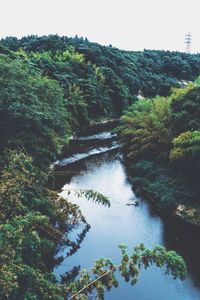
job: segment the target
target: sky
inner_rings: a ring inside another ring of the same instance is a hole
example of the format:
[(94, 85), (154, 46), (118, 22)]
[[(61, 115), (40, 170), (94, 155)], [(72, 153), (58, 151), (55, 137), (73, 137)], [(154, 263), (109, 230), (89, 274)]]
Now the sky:
[(97, 42), (104, 45), (111, 45), (121, 49), (130, 50), (157, 49), (185, 51), (184, 36), (191, 31), (192, 39), (191, 52), (200, 52), (200, 19), (199, 15), (200, 7), (200, 0), (92, 0), (0, 0), (0, 38), (8, 36), (13, 36), (20, 37), (33, 34), (41, 35), (56, 34), (72, 37), (76, 35), (86, 37), (91, 41)]

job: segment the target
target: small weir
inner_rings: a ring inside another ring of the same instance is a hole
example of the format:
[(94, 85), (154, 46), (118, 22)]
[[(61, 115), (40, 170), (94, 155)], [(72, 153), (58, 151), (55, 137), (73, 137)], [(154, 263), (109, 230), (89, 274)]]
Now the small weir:
[(102, 132), (100, 133), (88, 136), (82, 136), (71, 140), (68, 147), (64, 147), (63, 151), (63, 155), (66, 156), (60, 160), (56, 161), (54, 164), (55, 168), (67, 166), (68, 165), (74, 163), (92, 156), (104, 153), (109, 152), (115, 149), (119, 149), (120, 145), (117, 141), (117, 135), (111, 132)]

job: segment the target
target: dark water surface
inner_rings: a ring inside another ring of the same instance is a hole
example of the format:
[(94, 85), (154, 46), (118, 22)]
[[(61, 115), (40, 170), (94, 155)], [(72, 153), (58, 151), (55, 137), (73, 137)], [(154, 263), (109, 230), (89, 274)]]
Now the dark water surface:
[[(94, 189), (108, 196), (111, 202), (111, 207), (109, 208), (89, 202), (83, 198), (71, 201), (78, 204), (91, 227), (79, 249), (73, 256), (66, 258), (60, 266), (54, 270), (57, 275), (62, 274), (79, 265), (83, 268), (91, 269), (95, 259), (102, 257), (109, 257), (118, 264), (121, 257), (118, 245), (121, 243), (127, 244), (130, 249), (142, 242), (148, 247), (151, 248), (158, 244), (165, 245), (167, 248), (176, 250), (184, 256), (189, 265), (189, 273), (187, 279), (183, 281), (178, 280), (174, 281), (170, 276), (165, 276), (165, 270), (152, 267), (147, 270), (142, 270), (140, 278), (137, 284), (133, 287), (126, 283), (119, 276), (119, 287), (110, 291), (106, 295), (107, 300), (181, 300), (195, 300), (200, 299), (200, 289), (199, 285), (200, 277), (200, 266), (199, 243), (198, 234), (175, 221), (163, 220), (153, 212), (148, 202), (143, 199), (136, 197), (128, 181), (125, 168), (118, 153), (112, 154), (106, 154), (90, 157), (74, 166), (70, 165), (69, 169), (74, 172), (77, 172), (65, 186), (67, 188)], [(139, 206), (128, 206), (133, 200), (139, 201)], [(69, 197), (63, 192), (63, 196)]]

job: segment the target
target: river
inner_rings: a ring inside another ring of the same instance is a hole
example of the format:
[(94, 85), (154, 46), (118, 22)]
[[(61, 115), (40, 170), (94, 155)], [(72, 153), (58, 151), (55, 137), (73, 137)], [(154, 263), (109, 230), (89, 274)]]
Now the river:
[[(75, 199), (71, 201), (78, 204), (91, 227), (81, 245), (80, 249), (73, 255), (67, 258), (55, 269), (55, 273), (58, 277), (62, 274), (79, 265), (83, 268), (91, 269), (95, 259), (102, 257), (107, 257), (119, 264), (121, 256), (118, 246), (120, 243), (127, 244), (130, 250), (141, 242), (147, 247), (152, 248), (156, 245), (160, 244), (177, 251), (184, 256), (188, 265), (188, 275), (185, 281), (174, 280), (169, 276), (165, 275), (165, 270), (157, 268), (153, 266), (146, 270), (142, 270), (138, 283), (133, 287), (118, 275), (119, 283), (119, 288), (113, 288), (110, 292), (106, 293), (106, 300), (193, 300), (200, 299), (200, 260), (198, 252), (200, 243), (197, 233), (177, 221), (159, 217), (154, 211), (150, 204), (146, 200), (136, 196), (132, 187), (128, 181), (127, 176), (126, 169), (123, 163), (121, 154), (116, 149), (116, 141), (109, 145), (95, 148), (93, 143), (93, 148), (81, 153), (74, 154), (60, 161), (60, 168), (71, 172), (71, 177), (62, 175), (60, 179), (60, 184), (67, 188), (93, 189), (98, 191), (109, 197), (111, 204), (110, 208), (90, 202), (83, 198)], [(99, 141), (98, 138), (102, 139), (102, 135), (96, 135), (88, 139)], [(126, 205), (136, 200), (139, 204), (138, 206)], [(105, 132), (107, 143), (110, 135)], [(113, 151), (106, 152), (106, 149), (113, 147)], [(89, 140), (86, 138), (82, 138), (82, 142)], [(64, 191), (62, 193), (64, 197), (68, 198)], [(91, 155), (86, 155), (91, 151)]]

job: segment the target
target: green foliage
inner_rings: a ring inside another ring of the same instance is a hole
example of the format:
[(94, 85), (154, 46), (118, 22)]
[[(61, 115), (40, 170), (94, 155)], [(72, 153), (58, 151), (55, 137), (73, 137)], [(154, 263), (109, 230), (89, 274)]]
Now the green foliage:
[[(80, 190), (75, 190), (74, 192), (77, 197), (81, 197), (83, 196), (88, 200), (92, 201), (96, 203), (101, 203), (103, 205), (110, 207), (110, 202), (107, 197), (106, 197), (102, 194), (96, 191), (90, 190), (84, 190), (78, 189)], [(70, 196), (71, 191), (69, 189), (68, 193)]]
[(195, 163), (199, 161), (200, 157), (200, 131), (195, 130), (197, 131), (189, 131), (181, 133), (178, 137), (173, 140), (173, 148), (171, 151), (170, 155), (170, 159), (173, 161), (186, 161), (191, 163), (193, 160)]
[(181, 89), (173, 89), (172, 94), (168, 97), (157, 97), (151, 100), (147, 99), (139, 100), (131, 106), (127, 112), (122, 116), (122, 124), (118, 129), (124, 148), (128, 160), (134, 163), (132, 171), (135, 176), (131, 179), (134, 185), (140, 193), (144, 192), (155, 202), (158, 209), (171, 211), (179, 204), (184, 203), (188, 203), (199, 206), (198, 196), (199, 190), (199, 185), (200, 137), (200, 106), (200, 88), (190, 84), (186, 87)]
[(195, 81), (194, 84), (194, 85), (199, 87), (200, 85), (200, 76), (198, 76)]
[[(49, 190), (47, 185), (48, 175), (43, 172), (37, 167), (33, 165), (32, 157), (26, 155), (22, 152), (13, 151), (9, 151), (8, 156), (4, 163), (0, 181), (0, 252), (1, 250), (0, 261), (1, 274), (0, 277), (0, 294), (3, 299), (65, 299), (65, 289), (59, 287), (58, 283), (52, 273), (53, 267), (62, 261), (63, 257), (56, 257), (60, 248), (64, 246), (67, 248), (67, 256), (72, 254), (78, 250), (83, 239), (89, 228), (89, 226), (77, 205), (73, 204), (68, 200), (58, 196), (57, 192)], [(89, 200), (110, 206), (110, 203), (106, 197), (96, 192), (90, 190), (75, 191), (75, 196), (80, 197), (84, 196)], [(70, 232), (78, 227), (82, 227), (82, 231), (78, 236), (76, 241), (71, 241), (69, 237)], [(70, 189), (68, 196), (71, 194)]]
[[(69, 256), (78, 249), (88, 227), (88, 225), (77, 206), (57, 196), (57, 193), (49, 190), (45, 185), (47, 177), (42, 171), (33, 165), (31, 157), (24, 154), (10, 151), (2, 173), (2, 179), (0, 182), (1, 200), (0, 250), (0, 265), (1, 269), (0, 280), (0, 295), (2, 299), (7, 299), (11, 300), (20, 299), (50, 299), (61, 300), (66, 298), (66, 294), (70, 295), (76, 293), (83, 287), (89, 283), (90, 287), (85, 289), (81, 295), (82, 299), (87, 299), (89, 293), (96, 291), (98, 299), (103, 299), (105, 290), (110, 290), (113, 286), (117, 287), (118, 283), (114, 274), (118, 267), (113, 264), (109, 259), (100, 259), (96, 261), (92, 270), (94, 277), (91, 277), (88, 272), (82, 270), (77, 280), (64, 284), (59, 284), (52, 273), (53, 267), (61, 261), (62, 257), (55, 258), (59, 248), (64, 246), (69, 248)], [(173, 277), (184, 278), (186, 270), (183, 260), (173, 252), (168, 252), (163, 248), (155, 248), (152, 252), (142, 246), (135, 248), (130, 258), (127, 253), (124, 246), (120, 246), (122, 253), (122, 260), (120, 268), (120, 273), (126, 280), (130, 279), (132, 284), (135, 284), (138, 278), (140, 268), (143, 266), (146, 268), (152, 264), (162, 267), (165, 263), (167, 272), (171, 272)], [(96, 192), (90, 190), (82, 191), (74, 191), (78, 197), (84, 196), (89, 200), (101, 203), (110, 206), (109, 201), (102, 195)], [(68, 237), (69, 233), (80, 224), (85, 227), (76, 242), (71, 241)], [(93, 280), (103, 274), (103, 277), (91, 284)], [(72, 195), (70, 189), (68, 196)]]
[[(0, 187), (0, 299), (38, 300), (43, 299), (64, 300), (67, 294), (72, 295), (99, 276), (103, 275), (77, 298), (87, 299), (89, 293), (96, 289), (98, 299), (103, 299), (105, 291), (118, 284), (114, 274), (117, 268), (109, 259), (96, 260), (93, 270), (93, 279), (87, 271), (82, 271), (78, 279), (61, 286), (52, 273), (54, 267), (62, 261), (63, 257), (58, 256), (60, 247), (66, 247), (66, 256), (70, 256), (78, 250), (89, 227), (78, 206), (63, 198), (55, 191), (49, 189), (48, 175), (45, 171), (60, 152), (63, 145), (67, 143), (70, 135), (79, 131), (81, 127), (92, 120), (103, 117), (119, 116), (124, 108), (136, 98), (139, 90), (146, 96), (168, 95), (171, 88), (183, 85), (181, 80), (193, 80), (200, 72), (200, 56), (160, 51), (128, 52), (91, 43), (86, 39), (60, 37), (55, 35), (41, 37), (31, 36), (20, 39), (10, 37), (0, 41), (0, 131), (1, 139), (0, 152), (1, 156)], [(183, 145), (174, 140), (174, 148), (181, 147), (193, 153), (198, 143), (199, 98), (199, 90), (190, 88), (187, 92), (174, 90), (173, 96), (166, 99), (158, 97), (154, 100), (142, 100), (133, 104), (123, 119), (121, 131), (123, 141), (131, 159), (147, 158), (167, 159), (174, 138), (186, 131), (190, 131), (192, 137)], [(154, 263), (159, 267), (165, 265), (174, 278), (179, 277), (183, 280), (186, 270), (185, 265), (181, 258), (174, 253), (158, 247), (151, 251), (141, 245), (133, 250), (131, 257), (126, 252), (126, 248), (121, 245), (122, 261), (119, 269), (122, 276), (133, 284), (136, 284), (141, 266), (147, 267)], [(111, 202), (104, 196), (91, 190), (74, 191), (77, 197), (85, 196), (89, 200), (109, 206)], [(179, 130), (179, 106), (182, 114), (187, 114), (190, 120), (189, 127), (182, 129), (174, 136), (171, 124)], [(70, 233), (77, 228), (82, 228), (75, 241), (70, 239)], [(160, 186), (164, 193), (167, 179), (162, 179)], [(155, 190), (159, 187), (155, 184), (150, 187)], [(171, 205), (164, 199), (166, 206)], [(71, 191), (67, 194), (70, 198)]]
[(73, 85), (69, 85), (68, 91), (67, 104), (67, 111), (69, 111), (70, 117), (69, 116), (70, 122), (70, 123), (74, 129), (79, 128), (79, 124), (82, 123), (84, 123), (84, 121), (88, 120), (88, 105), (85, 99), (84, 98), (83, 93), (80, 89), (80, 87), (75, 84), (71, 84)]
[(170, 99), (165, 99), (158, 97), (150, 101), (149, 99), (139, 100), (134, 104), (130, 107), (126, 114), (122, 118), (122, 124), (118, 130), (120, 134), (122, 142), (125, 145), (128, 156), (130, 158), (134, 161), (143, 158), (147, 159), (156, 157), (158, 159), (166, 159), (169, 153), (171, 138), (170, 126), (171, 120)]
[(195, 88), (190, 88), (187, 92), (182, 94), (175, 98), (172, 102), (172, 117), (173, 121), (172, 124), (175, 135), (179, 135), (181, 133), (189, 130), (190, 131), (199, 130), (200, 128), (200, 88), (198, 87), (193, 87)]
[(76, 61), (80, 63), (84, 63), (85, 62), (85, 58), (83, 54), (76, 52), (75, 51), (73, 47), (70, 47), (70, 49), (59, 53), (59, 52), (56, 53), (53, 60), (61, 62), (71, 62)]
[(103, 300), (105, 295), (105, 290), (109, 291), (113, 287), (118, 287), (118, 282), (115, 274), (118, 269), (120, 273), (124, 280), (131, 283), (131, 285), (135, 285), (139, 278), (140, 269), (144, 268), (146, 269), (154, 264), (158, 267), (166, 266), (166, 274), (172, 274), (173, 279), (179, 278), (183, 280), (186, 274), (186, 266), (182, 258), (173, 251), (167, 251), (164, 247), (160, 246), (156, 246), (153, 250), (148, 249), (142, 244), (138, 245), (140, 246), (135, 247), (130, 255), (128, 254), (126, 245), (119, 245), (122, 255), (121, 265), (117, 266), (109, 259), (102, 258), (96, 261), (92, 269), (93, 277), (86, 271), (84, 271), (79, 274), (79, 278), (68, 286), (68, 300), (88, 299), (88, 296), (95, 291), (96, 299)]
[(62, 52), (58, 51), (54, 53), (51, 51), (39, 53), (39, 52), (29, 53), (29, 59), (46, 75), (57, 80), (64, 91), (67, 102), (67, 108), (70, 114), (69, 119), (70, 124), (77, 129), (79, 128), (81, 124), (87, 123), (91, 118), (93, 119), (102, 115), (108, 115), (113, 113), (109, 105), (112, 101), (108, 94), (108, 89), (105, 85), (105, 78), (101, 70), (97, 66), (85, 61), (84, 55), (77, 52), (70, 45), (69, 50)]
[(69, 133), (68, 116), (66, 108), (66, 102), (62, 91), (57, 82), (41, 76), (40, 72), (31, 66), (19, 60), (14, 61), (1, 56), (0, 61), (0, 124), (1, 144), (0, 151), (3, 152), (5, 148), (18, 149), (24, 148), (29, 153), (33, 155), (34, 159), (47, 166), (52, 159), (58, 154)]
[(170, 156), (171, 161), (176, 164), (179, 168), (184, 168), (184, 172), (190, 173), (190, 176), (193, 177), (193, 180), (197, 181), (199, 169), (199, 159), (200, 147), (199, 142), (200, 120), (200, 89), (196, 83), (194, 88), (190, 88), (187, 93), (177, 96), (172, 102), (172, 128), (174, 135), (173, 144), (173, 148), (171, 149)]
[(130, 169), (131, 175), (130, 180), (133, 185), (135, 190), (138, 194), (143, 195), (152, 201), (157, 210), (162, 211), (166, 213), (170, 213), (175, 209), (177, 205), (182, 204), (194, 203), (198, 201), (198, 197), (194, 185), (190, 182), (178, 172), (170, 167), (169, 165), (165, 165), (157, 163), (151, 161), (147, 161), (141, 160), (136, 163), (131, 165)]
[(75, 84), (80, 88), (83, 97), (88, 106), (88, 114), (86, 119), (81, 120), (79, 126), (84, 122), (103, 116), (120, 115), (124, 107), (131, 103), (137, 95), (140, 89), (145, 97), (154, 97), (158, 95), (166, 96), (170, 93), (171, 87), (179, 87), (183, 85), (183, 81), (190, 81), (195, 79), (200, 73), (200, 55), (190, 55), (183, 53), (164, 51), (157, 51), (145, 50), (142, 52), (123, 51), (112, 47), (107, 47), (92, 43), (85, 39), (76, 37), (74, 38), (61, 37), (54, 35), (38, 37), (34, 35), (20, 39), (9, 37), (0, 41), (0, 49), (5, 54), (13, 55), (12, 51), (15, 51), (15, 56), (27, 62), (36, 64), (43, 74), (57, 81), (64, 89), (67, 98), (69, 86)]

